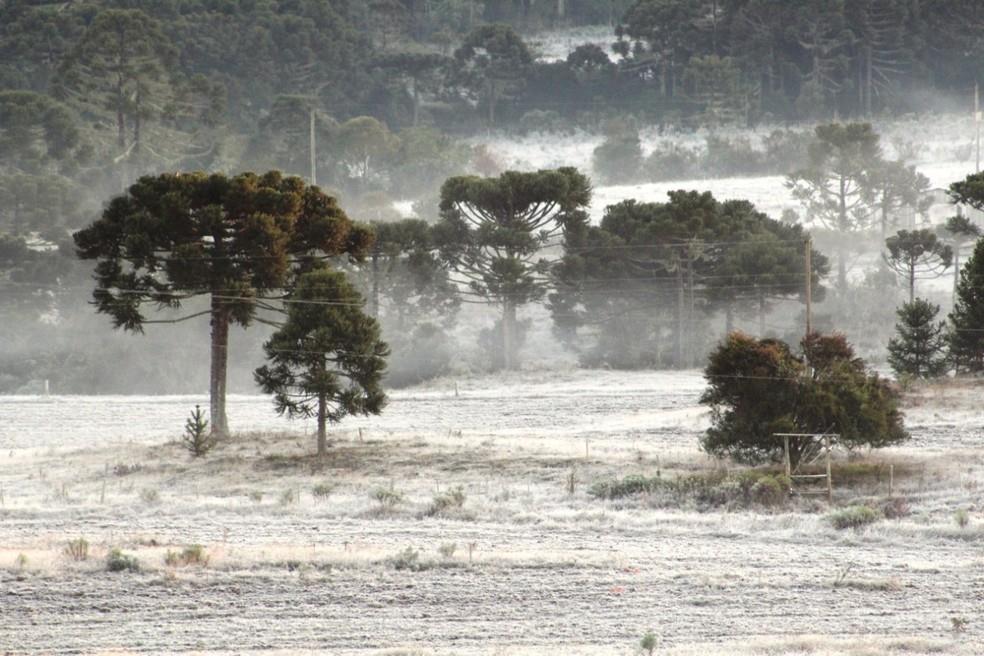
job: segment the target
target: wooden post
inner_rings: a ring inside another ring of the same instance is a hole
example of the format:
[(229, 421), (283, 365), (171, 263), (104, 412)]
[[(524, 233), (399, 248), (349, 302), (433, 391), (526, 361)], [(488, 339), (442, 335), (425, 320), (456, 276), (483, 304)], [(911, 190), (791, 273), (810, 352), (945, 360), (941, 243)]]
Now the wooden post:
[(791, 460), (789, 442), (789, 438), (788, 434), (783, 436), (784, 444), (784, 451), (785, 471), (787, 478), (791, 478), (792, 473), (791, 468)]
[(894, 487), (894, 464), (890, 464), (889, 479), (889, 497), (893, 497)]
[(827, 493), (828, 503), (832, 503), (832, 487), (831, 464), (831, 450), (830, 437), (827, 435), (824, 436), (824, 442), (826, 453), (826, 466), (827, 488)]

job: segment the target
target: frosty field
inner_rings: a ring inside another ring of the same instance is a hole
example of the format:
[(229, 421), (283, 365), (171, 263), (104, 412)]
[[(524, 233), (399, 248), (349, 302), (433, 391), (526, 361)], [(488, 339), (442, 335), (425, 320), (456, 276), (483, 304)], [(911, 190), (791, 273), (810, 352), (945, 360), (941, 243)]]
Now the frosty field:
[[(859, 485), (837, 485), (835, 505), (887, 497), (887, 465), (896, 466), (895, 495), (907, 499), (912, 514), (858, 530), (837, 531), (828, 523), (826, 502), (809, 497), (782, 511), (666, 506), (644, 496), (607, 501), (588, 496), (590, 484), (636, 473), (671, 476), (726, 466), (701, 455), (695, 440), (707, 420), (697, 401), (703, 382), (697, 373), (568, 371), (445, 380), (393, 394), (387, 411), (376, 419), (345, 422), (327, 459), (314, 459), (310, 427), (277, 419), (265, 397), (233, 397), (229, 414), (237, 436), (203, 461), (193, 462), (174, 440), (196, 397), (13, 397), (0, 399), (0, 653), (242, 653), (273, 649), (286, 653), (637, 654), (640, 636), (651, 628), (660, 638), (659, 654), (977, 654), (984, 643), (984, 457), (976, 389), (952, 385), (910, 396), (907, 417), (915, 440), (905, 447), (860, 456), (880, 474)], [(106, 572), (106, 554), (115, 547), (139, 559), (140, 572)], [(435, 497), (460, 485), (466, 498), (460, 509), (430, 516)], [(197, 543), (205, 548), (207, 564), (165, 563), (166, 556)], [(65, 554), (67, 542), (80, 536), (90, 543), (88, 560), (74, 561)], [(391, 509), (369, 496), (379, 489), (404, 494)], [(961, 529), (953, 514), (967, 509), (970, 523)]]

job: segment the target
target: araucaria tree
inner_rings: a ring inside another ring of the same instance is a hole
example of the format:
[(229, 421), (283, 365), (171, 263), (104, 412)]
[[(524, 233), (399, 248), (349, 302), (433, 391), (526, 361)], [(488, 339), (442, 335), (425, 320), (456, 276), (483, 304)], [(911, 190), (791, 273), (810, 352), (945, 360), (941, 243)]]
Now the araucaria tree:
[(908, 284), (910, 305), (915, 299), (915, 283), (917, 279), (939, 277), (952, 264), (953, 252), (951, 247), (942, 243), (933, 231), (926, 229), (910, 231), (902, 230), (895, 235), (886, 239), (887, 255), (886, 262), (895, 272), (906, 277)]
[(317, 417), (317, 454), (324, 455), (327, 449), (327, 422), (336, 423), (346, 416), (378, 414), (387, 400), (380, 384), (385, 368), (385, 359), (390, 350), (381, 339), (377, 321), (363, 312), (363, 299), (341, 272), (319, 269), (301, 275), (287, 302), (287, 322), (263, 345), (269, 364), (255, 370), (255, 379), (265, 393), (273, 394), (277, 412), (292, 417)]
[(959, 371), (978, 373), (984, 372), (984, 239), (977, 242), (973, 253), (961, 271), (956, 293), (956, 301), (949, 315), (950, 331), (948, 338), (950, 359)]
[(948, 367), (945, 355), (946, 339), (946, 325), (944, 321), (936, 321), (940, 307), (922, 299), (916, 299), (903, 305), (897, 312), (899, 320), (896, 325), (897, 337), (890, 340), (888, 347), (888, 361), (896, 374), (910, 376), (917, 378), (934, 378), (944, 374)]
[[(796, 356), (785, 342), (773, 339), (758, 339), (736, 332), (730, 334), (711, 355), (704, 374), (709, 384), (700, 401), (711, 407), (712, 424), (702, 439), (702, 449), (717, 456), (730, 456), (741, 462), (756, 463), (779, 459), (784, 448), (773, 433), (839, 434), (838, 443), (850, 448), (888, 446), (908, 439), (898, 407), (898, 393), (884, 380), (869, 372), (843, 336), (811, 334), (801, 344), (804, 355)], [(818, 440), (803, 437), (790, 440), (790, 456), (794, 465), (816, 453)]]
[[(867, 228), (873, 211), (876, 196), (868, 186), (882, 163), (878, 134), (866, 123), (820, 125), (816, 127), (814, 140), (808, 148), (808, 166), (791, 174), (786, 183), (793, 196), (802, 203), (807, 211), (807, 219), (818, 222), (825, 227), (844, 236), (848, 233), (861, 231)], [(838, 286), (843, 290), (846, 286), (846, 249), (842, 246), (838, 258)]]
[[(225, 435), (228, 431), (225, 403), (229, 324), (251, 325), (259, 309), (271, 308), (269, 299), (286, 286), (300, 261), (343, 255), (364, 256), (371, 242), (371, 231), (352, 223), (331, 196), (297, 178), (270, 172), (261, 176), (248, 172), (231, 178), (221, 174), (187, 173), (141, 177), (126, 193), (111, 200), (99, 220), (74, 235), (79, 257), (96, 260), (94, 300), (98, 312), (110, 315), (116, 328), (142, 333), (146, 324), (179, 322), (206, 315), (211, 319), (210, 413), (213, 434)], [(209, 297), (209, 308), (175, 318), (172, 312), (152, 321), (144, 315), (144, 306), (150, 304), (161, 310), (180, 308), (185, 301), (198, 297)]]
[(541, 255), (541, 249), (571, 226), (586, 221), (582, 208), (589, 204), (591, 193), (589, 180), (573, 167), (527, 173), (509, 171), (496, 178), (466, 176), (449, 178), (441, 189), (442, 220), (437, 232), (443, 258), (468, 284), (473, 293), (502, 308), (502, 350), (504, 368), (512, 369), (515, 363), (516, 308), (544, 296), (549, 263)]

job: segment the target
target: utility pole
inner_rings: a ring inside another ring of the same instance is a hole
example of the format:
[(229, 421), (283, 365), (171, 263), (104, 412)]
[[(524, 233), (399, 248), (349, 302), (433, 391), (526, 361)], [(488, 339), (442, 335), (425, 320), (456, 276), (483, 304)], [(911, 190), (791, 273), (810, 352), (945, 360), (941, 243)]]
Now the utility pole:
[(806, 313), (806, 336), (808, 337), (812, 332), (812, 241), (810, 237), (805, 240), (804, 254), (805, 272), (805, 291)]
[(979, 83), (975, 82), (974, 107), (974, 116), (976, 135), (976, 161), (975, 172), (980, 172), (981, 152), (981, 118), (979, 88)]
[(309, 139), (310, 161), (310, 183), (313, 187), (317, 185), (316, 145), (316, 125), (315, 108), (313, 103), (309, 111), (310, 120), (309, 125)]

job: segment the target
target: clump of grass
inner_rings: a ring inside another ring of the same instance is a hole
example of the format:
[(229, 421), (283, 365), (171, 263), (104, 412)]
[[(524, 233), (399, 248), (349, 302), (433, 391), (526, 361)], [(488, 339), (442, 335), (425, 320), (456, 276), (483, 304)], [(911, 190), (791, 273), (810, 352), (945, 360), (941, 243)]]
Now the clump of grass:
[(903, 497), (893, 497), (884, 502), (881, 507), (882, 514), (888, 519), (898, 519), (906, 517), (911, 514), (911, 509), (907, 500)]
[(958, 509), (954, 514), (954, 520), (958, 527), (962, 528), (966, 528), (968, 526), (970, 521), (969, 514), (966, 509)]
[(89, 553), (89, 543), (85, 538), (80, 537), (76, 539), (69, 540), (64, 550), (65, 555), (72, 560), (77, 561), (83, 561), (87, 560)]
[(114, 572), (120, 572), (124, 571), (137, 572), (140, 570), (139, 562), (136, 557), (123, 553), (119, 548), (113, 548), (107, 556), (106, 565), (107, 571)]
[(667, 504), (680, 504), (686, 502), (693, 502), (702, 507), (745, 507), (755, 505), (770, 507), (779, 506), (787, 502), (789, 497), (790, 481), (785, 475), (751, 470), (737, 474), (727, 474), (723, 472), (664, 478), (658, 474), (653, 477), (631, 475), (619, 480), (597, 482), (590, 487), (589, 494), (597, 498), (614, 499), (640, 495), (647, 495)]
[(654, 653), (657, 646), (657, 637), (654, 632), (650, 630), (645, 633), (641, 639), (639, 645), (642, 652), (648, 656), (652, 656)]
[(966, 630), (969, 622), (966, 618), (957, 616), (951, 616), (951, 627), (954, 633), (964, 633)]
[(426, 516), (434, 516), (447, 514), (462, 508), (466, 500), (466, 496), (462, 487), (458, 486), (440, 494), (435, 495), (431, 504), (425, 513)]
[(118, 477), (124, 477), (132, 474), (137, 473), (143, 469), (142, 465), (137, 463), (128, 464), (126, 463), (118, 463), (114, 465), (113, 470), (114, 475)]
[(144, 488), (139, 492), (140, 499), (147, 504), (155, 504), (159, 503), (160, 499), (159, 491), (153, 488)]
[(390, 564), (397, 570), (419, 571), (423, 568), (419, 558), (419, 552), (411, 547), (408, 547), (390, 559)]
[(312, 488), (312, 494), (315, 499), (319, 501), (326, 501), (334, 490), (334, 486), (326, 483), (323, 483), (317, 484)]
[(254, 503), (258, 504), (262, 502), (264, 495), (263, 491), (250, 491), (248, 494), (248, 498)]
[(388, 511), (394, 509), (403, 502), (404, 498), (403, 493), (390, 489), (380, 487), (373, 490), (370, 494), (370, 498), (377, 502), (381, 508)]
[(27, 566), (29, 561), (27, 556), (23, 553), (19, 553), (15, 559), (14, 563), (16, 568), (22, 572)]
[(565, 476), (565, 488), (569, 496), (573, 496), (575, 492), (578, 479), (577, 471), (576, 467), (572, 467)]
[(441, 556), (446, 559), (452, 559), (457, 548), (457, 544), (453, 542), (449, 543), (443, 543), (438, 547), (438, 551)]
[(665, 483), (660, 476), (648, 477), (641, 475), (631, 475), (619, 480), (596, 482), (589, 489), (589, 495), (599, 498), (608, 499), (615, 499), (642, 494), (652, 493), (664, 487)]
[(842, 530), (850, 528), (854, 529), (858, 529), (876, 522), (881, 516), (876, 510), (868, 506), (860, 505), (854, 505), (835, 511), (827, 517), (835, 529)]
[(165, 555), (164, 560), (165, 564), (172, 567), (179, 566), (199, 565), (206, 568), (211, 558), (203, 546), (198, 544), (193, 544), (185, 547), (179, 552), (168, 550)]
[(299, 499), (297, 494), (294, 489), (287, 489), (282, 492), (279, 499), (280, 506), (285, 506), (292, 505), (298, 503)]

